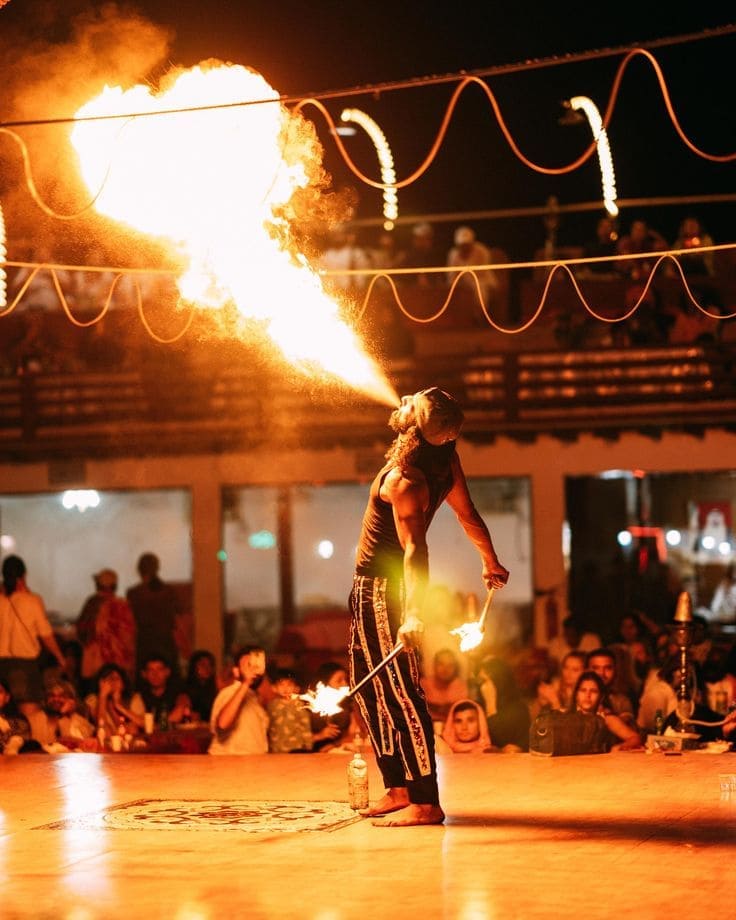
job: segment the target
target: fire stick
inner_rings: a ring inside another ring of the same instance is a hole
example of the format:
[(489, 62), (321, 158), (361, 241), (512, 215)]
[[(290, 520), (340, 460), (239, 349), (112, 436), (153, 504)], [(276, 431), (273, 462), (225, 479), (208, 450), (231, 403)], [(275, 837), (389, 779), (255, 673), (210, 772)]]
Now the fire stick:
[(380, 662), (354, 687), (350, 691), (345, 698), (349, 699), (371, 680), (393, 660), (404, 648), (403, 643), (399, 642), (385, 658)]

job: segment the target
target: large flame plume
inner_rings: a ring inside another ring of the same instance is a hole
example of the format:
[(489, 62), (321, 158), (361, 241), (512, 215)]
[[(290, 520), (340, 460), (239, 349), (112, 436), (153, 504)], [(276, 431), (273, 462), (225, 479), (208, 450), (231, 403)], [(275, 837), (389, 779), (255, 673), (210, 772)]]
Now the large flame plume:
[[(177, 283), (183, 299), (211, 308), (234, 302), (242, 316), (261, 322), (286, 358), (303, 370), (325, 372), (391, 406), (398, 404), (397, 396), (372, 359), (364, 352), (354, 331), (341, 317), (339, 304), (325, 293), (320, 277), (296, 249), (287, 217), (290, 198), (321, 168), (321, 150), (310, 124), (281, 105), (276, 92), (260, 74), (241, 66), (211, 62), (170, 76), (159, 94), (140, 84), (127, 90), (109, 87), (77, 112), (77, 117), (159, 112), (214, 105), (220, 108), (135, 118), (77, 122), (71, 134), (84, 180), (92, 193), (104, 186), (96, 202), (97, 211), (167, 242), (185, 266)], [(236, 105), (247, 100), (258, 100), (257, 104)]]

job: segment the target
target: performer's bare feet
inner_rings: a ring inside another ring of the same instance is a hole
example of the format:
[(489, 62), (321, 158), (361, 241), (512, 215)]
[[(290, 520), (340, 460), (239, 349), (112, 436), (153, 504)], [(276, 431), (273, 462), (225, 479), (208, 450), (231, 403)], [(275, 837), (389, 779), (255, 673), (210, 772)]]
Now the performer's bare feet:
[(376, 817), (388, 814), (405, 808), (409, 803), (408, 790), (404, 787), (390, 787), (385, 793), (374, 805), (368, 808), (359, 810), (359, 814), (365, 817)]
[(373, 825), (381, 827), (402, 827), (424, 825), (435, 825), (443, 823), (445, 814), (439, 805), (417, 804), (410, 804), (390, 815), (371, 821)]

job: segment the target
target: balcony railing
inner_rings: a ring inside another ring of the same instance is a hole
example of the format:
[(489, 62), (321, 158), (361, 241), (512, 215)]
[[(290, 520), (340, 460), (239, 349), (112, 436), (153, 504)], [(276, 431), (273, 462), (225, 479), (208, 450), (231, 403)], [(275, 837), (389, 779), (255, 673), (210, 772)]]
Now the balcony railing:
[[(255, 367), (246, 360), (203, 365), (108, 370), (104, 372), (28, 373), (0, 378), (0, 455), (13, 461), (91, 456), (119, 456), (214, 452), (247, 449), (269, 441), (285, 446), (359, 446), (386, 442), (388, 408), (344, 389), (328, 389), (269, 367)], [(712, 427), (736, 429), (736, 347), (732, 344), (494, 354), (477, 353), (477, 337), (471, 333), (467, 348), (434, 357), (408, 357), (389, 363), (386, 373), (399, 394), (435, 383), (456, 395), (466, 409), (465, 437), (476, 442), (489, 442), (502, 435), (527, 441), (545, 432), (567, 440), (589, 431), (609, 438), (634, 429), (656, 435), (670, 429), (700, 432)]]

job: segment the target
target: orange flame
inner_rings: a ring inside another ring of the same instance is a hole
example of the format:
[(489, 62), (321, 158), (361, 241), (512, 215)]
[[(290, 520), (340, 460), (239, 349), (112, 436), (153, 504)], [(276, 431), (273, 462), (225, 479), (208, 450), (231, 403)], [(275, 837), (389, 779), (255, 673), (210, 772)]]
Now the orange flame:
[[(76, 117), (159, 112), (214, 105), (221, 108), (127, 119), (76, 122), (71, 135), (85, 183), (93, 193), (103, 186), (95, 205), (98, 211), (140, 231), (164, 239), (185, 265), (178, 284), (182, 298), (210, 308), (234, 302), (243, 317), (261, 321), (286, 358), (304, 371), (319, 368), (392, 407), (400, 400), (373, 360), (364, 352), (353, 329), (339, 316), (339, 304), (325, 293), (319, 276), (296, 249), (285, 213), (292, 195), (321, 170), (321, 150), (310, 125), (278, 102), (278, 95), (262, 76), (244, 67), (211, 62), (171, 75), (159, 95), (143, 84), (126, 90), (109, 87), (79, 110)], [(234, 105), (247, 100), (273, 100), (249, 105)]]
[(483, 638), (484, 632), (483, 626), (478, 622), (468, 622), (450, 631), (450, 635), (457, 635), (460, 639), (460, 643), (459, 647), (461, 652), (467, 652), (479, 646)]
[(322, 682), (318, 682), (315, 690), (311, 690), (299, 695), (299, 699), (306, 701), (308, 709), (323, 716), (334, 715), (342, 711), (340, 705), (350, 692), (347, 686), (336, 688), (324, 685)]

